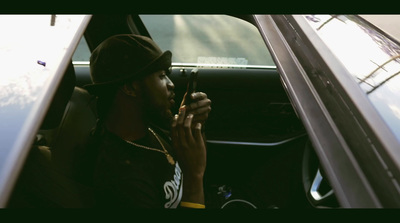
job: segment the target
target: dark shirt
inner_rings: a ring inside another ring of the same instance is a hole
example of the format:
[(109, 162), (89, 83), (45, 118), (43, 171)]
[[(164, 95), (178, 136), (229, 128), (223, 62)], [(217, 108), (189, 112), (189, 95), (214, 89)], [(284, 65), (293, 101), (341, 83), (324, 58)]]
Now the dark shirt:
[[(94, 173), (94, 185), (96, 193), (96, 202), (98, 207), (126, 207), (149, 208), (174, 208), (178, 207), (182, 196), (182, 188), (183, 176), (178, 163), (172, 165), (168, 162), (164, 153), (154, 151), (131, 145), (112, 133), (106, 132), (100, 143), (99, 151), (99, 155)], [(138, 144), (158, 149), (162, 151), (162, 147), (154, 136), (149, 131), (147, 136), (134, 142)], [(160, 137), (161, 131), (159, 137), (168, 151), (171, 151), (170, 142), (167, 138)]]

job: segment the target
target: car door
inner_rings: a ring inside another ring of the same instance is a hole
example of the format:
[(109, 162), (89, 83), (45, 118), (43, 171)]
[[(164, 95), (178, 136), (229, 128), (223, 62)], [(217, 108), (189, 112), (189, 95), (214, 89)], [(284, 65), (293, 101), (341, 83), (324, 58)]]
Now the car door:
[[(174, 83), (177, 102), (178, 106), (187, 88), (187, 83), (190, 72), (195, 68), (199, 69), (197, 84), (197, 90), (206, 93), (212, 102), (212, 109), (205, 127), (208, 149), (206, 179), (208, 185), (225, 184), (243, 185), (249, 183), (268, 161), (290, 149), (296, 149), (296, 156), (286, 156), (296, 161), (279, 162), (286, 167), (267, 168), (269, 173), (275, 176), (291, 178), (298, 175), (290, 173), (289, 168), (298, 163), (301, 152), (304, 146), (305, 132), (302, 123), (295, 113), (283, 86), (275, 65), (261, 36), (254, 25), (242, 19), (226, 15), (129, 15), (125, 17), (120, 16), (94, 15), (85, 34), (86, 40), (91, 50), (108, 36), (119, 33), (134, 33), (149, 36), (158, 44), (163, 51), (172, 50), (172, 64), (170, 78)], [(78, 82), (82, 85), (90, 81), (88, 64), (76, 61), (75, 66), (78, 78)], [(282, 192), (281, 197), (285, 197), (288, 193)], [(267, 181), (267, 177), (262, 177), (262, 181)], [(297, 173), (300, 168), (296, 167)]]
[[(278, 68), (293, 103), (306, 128), (325, 175), (329, 180), (342, 207), (400, 207), (400, 195), (398, 187), (399, 178), (399, 121), (396, 115), (397, 103), (399, 95), (394, 90), (387, 90), (395, 83), (399, 68), (397, 59), (399, 43), (395, 40), (358, 16), (351, 15), (256, 15), (254, 19), (278, 64)], [(387, 103), (393, 99), (394, 103)]]

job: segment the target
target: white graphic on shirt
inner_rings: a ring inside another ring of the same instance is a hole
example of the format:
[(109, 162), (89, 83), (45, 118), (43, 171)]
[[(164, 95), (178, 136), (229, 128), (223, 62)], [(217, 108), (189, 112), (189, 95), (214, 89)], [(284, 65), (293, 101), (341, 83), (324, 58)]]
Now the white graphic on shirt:
[(174, 179), (166, 182), (165, 183), (164, 185), (165, 197), (168, 201), (164, 206), (166, 208), (177, 208), (180, 202), (182, 195), (183, 176), (180, 168), (178, 162), (176, 162), (175, 169)]

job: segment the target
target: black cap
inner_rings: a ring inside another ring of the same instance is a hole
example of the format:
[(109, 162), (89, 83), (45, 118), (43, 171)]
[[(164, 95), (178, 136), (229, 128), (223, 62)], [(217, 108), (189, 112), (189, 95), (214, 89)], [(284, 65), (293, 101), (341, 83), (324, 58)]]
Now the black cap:
[(147, 37), (133, 34), (121, 34), (110, 37), (101, 43), (92, 53), (90, 60), (90, 67), (91, 77), (93, 84), (91, 84), (84, 86), (91, 94), (99, 95), (103, 92), (107, 92), (110, 87), (118, 84), (123, 83), (127, 80), (137, 80), (147, 75), (159, 70), (167, 70), (171, 65), (171, 61), (172, 53), (169, 51), (162, 52), (161, 50), (153, 40)]

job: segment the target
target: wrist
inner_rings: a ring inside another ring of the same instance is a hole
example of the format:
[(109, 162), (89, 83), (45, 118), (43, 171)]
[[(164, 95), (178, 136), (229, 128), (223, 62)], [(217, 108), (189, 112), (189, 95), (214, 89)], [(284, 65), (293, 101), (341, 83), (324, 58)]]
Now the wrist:
[(182, 169), (183, 175), (183, 181), (184, 185), (192, 187), (203, 187), (204, 171), (200, 169), (196, 170), (189, 171), (189, 170)]
[(204, 204), (204, 195), (203, 182), (203, 178), (195, 177), (197, 178), (188, 178), (184, 173), (183, 178), (183, 192), (182, 201), (200, 204)]
[(203, 177), (196, 176), (196, 177), (193, 176), (189, 177), (185, 175), (183, 175), (183, 187), (184, 191), (188, 192), (192, 192), (201, 191), (203, 190)]

